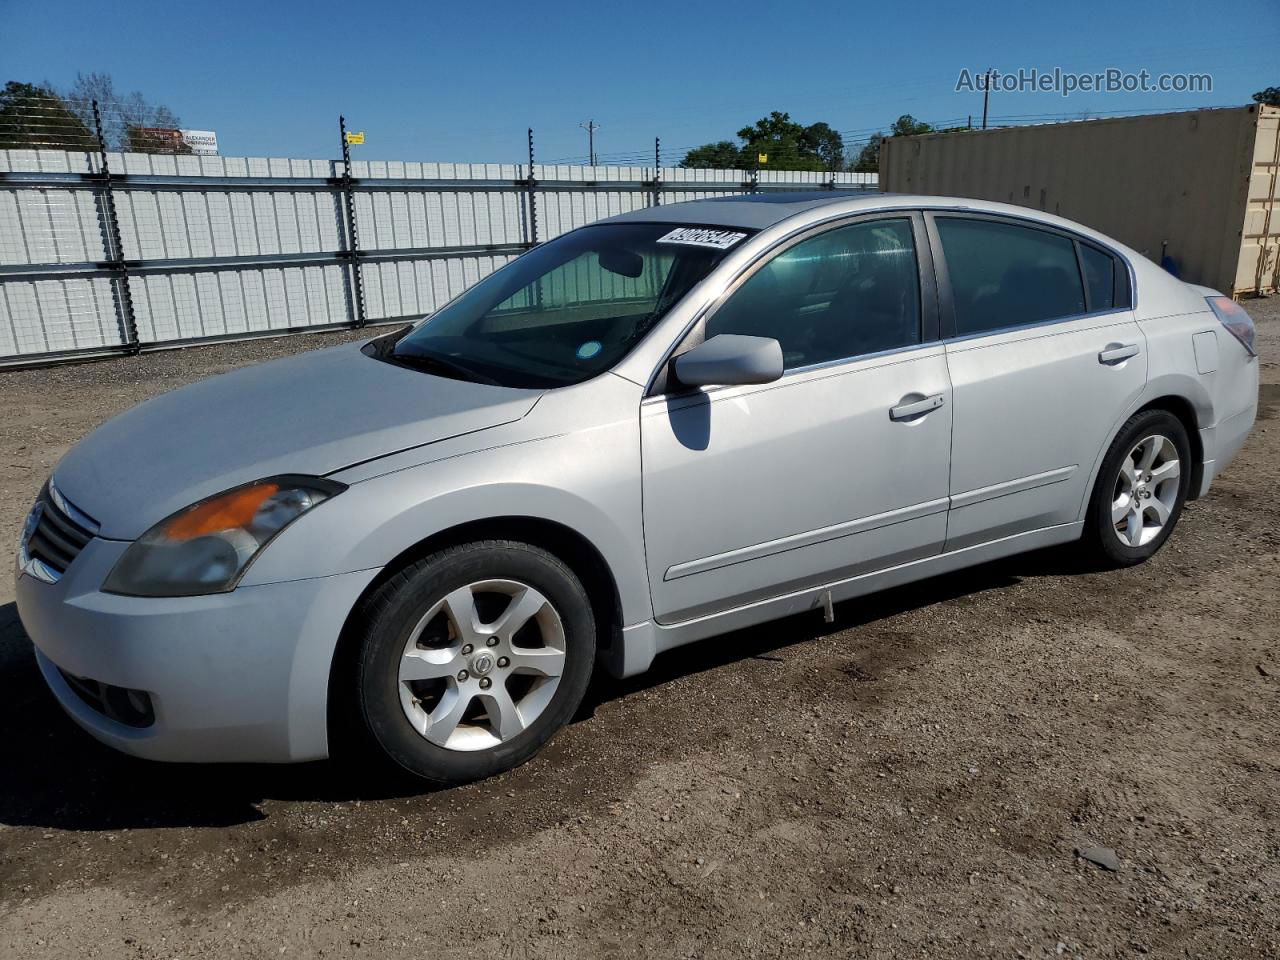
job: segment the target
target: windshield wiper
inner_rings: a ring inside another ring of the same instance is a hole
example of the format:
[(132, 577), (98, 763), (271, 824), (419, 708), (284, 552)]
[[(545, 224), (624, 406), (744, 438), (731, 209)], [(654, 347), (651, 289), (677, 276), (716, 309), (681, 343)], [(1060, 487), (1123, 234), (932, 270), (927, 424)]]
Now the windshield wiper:
[(442, 372), (454, 378), (497, 386), (501, 385), (498, 381), (448, 357), (436, 354), (392, 352), (392, 360), (403, 365), (427, 371)]

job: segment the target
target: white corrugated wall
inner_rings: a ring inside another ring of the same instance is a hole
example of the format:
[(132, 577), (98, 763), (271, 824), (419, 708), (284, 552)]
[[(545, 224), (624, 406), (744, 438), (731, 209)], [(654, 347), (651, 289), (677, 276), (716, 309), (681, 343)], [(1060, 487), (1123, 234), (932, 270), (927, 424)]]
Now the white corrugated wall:
[[(115, 181), (112, 194), (139, 342), (146, 344), (331, 326), (353, 320), (350, 265), (336, 255), (348, 248), (345, 195), (334, 184), (343, 171), (340, 161), (108, 153), (107, 161)], [(111, 267), (111, 240), (102, 183), (78, 178), (101, 171), (97, 154), (0, 150), (0, 360), (115, 348), (125, 343), (120, 276)], [(524, 165), (353, 161), (355, 217), (368, 322), (429, 313), (514, 257), (532, 237)], [(600, 218), (652, 205), (654, 167), (535, 165), (537, 240), (543, 241)], [(752, 177), (746, 171), (663, 168), (662, 204), (736, 192)], [(875, 188), (875, 175), (761, 171), (758, 182), (771, 189)]]

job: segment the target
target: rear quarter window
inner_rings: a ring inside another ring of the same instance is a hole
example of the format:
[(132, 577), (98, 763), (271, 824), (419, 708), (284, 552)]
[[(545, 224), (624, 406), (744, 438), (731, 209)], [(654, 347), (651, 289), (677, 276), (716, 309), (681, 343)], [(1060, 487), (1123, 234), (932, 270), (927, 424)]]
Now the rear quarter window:
[(1081, 241), (1080, 250), (1085, 282), (1088, 294), (1090, 312), (1129, 308), (1132, 304), (1127, 267), (1117, 256)]

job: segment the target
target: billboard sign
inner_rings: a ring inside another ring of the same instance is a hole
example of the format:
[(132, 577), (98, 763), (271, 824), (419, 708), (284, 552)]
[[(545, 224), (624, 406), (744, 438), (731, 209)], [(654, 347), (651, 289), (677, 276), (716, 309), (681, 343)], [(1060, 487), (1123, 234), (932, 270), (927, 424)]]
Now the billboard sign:
[(179, 131), (183, 141), (190, 149), (192, 154), (199, 155), (214, 156), (218, 155), (218, 145), (215, 131), (183, 129)]

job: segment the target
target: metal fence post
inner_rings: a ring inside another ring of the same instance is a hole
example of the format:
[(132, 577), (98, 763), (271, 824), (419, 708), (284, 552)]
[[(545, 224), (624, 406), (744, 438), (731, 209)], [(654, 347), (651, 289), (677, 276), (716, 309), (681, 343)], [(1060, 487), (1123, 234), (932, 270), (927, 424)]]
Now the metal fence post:
[(660, 199), (662, 186), (660, 159), (660, 138), (655, 137), (655, 162), (653, 188), (653, 206), (658, 206), (662, 203)]
[(534, 153), (533, 132), (531, 127), (527, 130), (528, 144), (528, 175), (526, 185), (528, 199), (531, 245), (537, 245), (539, 241), (538, 236), (538, 225), (536, 195), (537, 180), (534, 175)]
[(360, 258), (356, 212), (354, 201), (354, 180), (351, 175), (351, 161), (344, 116), (339, 116), (340, 135), (343, 163), (343, 174), (341, 181), (346, 211), (349, 237), (347, 247), (351, 270), (354, 313), (352, 324), (357, 328), (365, 326), (367, 322)]
[(117, 312), (123, 345), (130, 354), (140, 353), (140, 344), (127, 266), (125, 260), (114, 196), (105, 140), (98, 101), (94, 99), (91, 103), (96, 139), (101, 158), (101, 170), (100, 177), (102, 184), (104, 246), (108, 257), (108, 265), (117, 274), (115, 282)]

